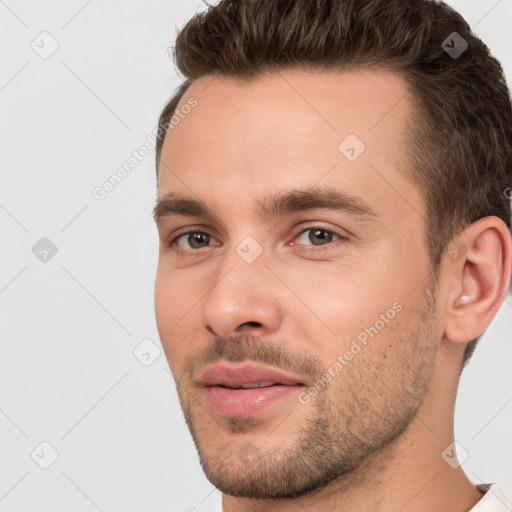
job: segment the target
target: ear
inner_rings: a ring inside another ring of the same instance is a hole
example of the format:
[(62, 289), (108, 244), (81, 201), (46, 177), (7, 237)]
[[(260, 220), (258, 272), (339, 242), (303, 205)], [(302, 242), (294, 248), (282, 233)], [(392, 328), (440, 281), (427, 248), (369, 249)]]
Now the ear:
[(494, 215), (480, 219), (466, 228), (449, 246), (443, 262), (448, 285), (446, 300), (444, 337), (453, 342), (461, 343), (470, 341), (480, 336), (487, 328), (497, 313), (508, 291), (512, 259), (512, 243), (510, 230), (502, 220)]

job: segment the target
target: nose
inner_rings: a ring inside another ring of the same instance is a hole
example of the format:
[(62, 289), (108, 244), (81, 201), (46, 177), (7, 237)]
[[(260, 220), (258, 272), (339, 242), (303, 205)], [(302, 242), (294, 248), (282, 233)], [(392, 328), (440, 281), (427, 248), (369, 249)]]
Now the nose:
[(224, 338), (243, 335), (252, 335), (267, 336), (277, 331), (282, 323), (282, 310), (280, 298), (283, 294), (283, 285), (267, 267), (264, 253), (255, 262), (247, 263), (233, 250), (223, 260), (211, 289), (202, 302), (202, 316), (205, 328), (213, 335)]

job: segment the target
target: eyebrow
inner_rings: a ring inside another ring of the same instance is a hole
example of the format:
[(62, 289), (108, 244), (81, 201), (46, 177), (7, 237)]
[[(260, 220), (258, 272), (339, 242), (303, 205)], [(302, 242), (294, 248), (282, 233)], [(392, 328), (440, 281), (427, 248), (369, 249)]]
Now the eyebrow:
[[(305, 190), (293, 190), (268, 194), (255, 202), (256, 207), (255, 212), (259, 218), (275, 217), (292, 213), (315, 209), (324, 209), (336, 211), (341, 211), (365, 220), (378, 219), (378, 214), (363, 199), (331, 188), (317, 188)], [(213, 220), (219, 220), (218, 216), (202, 201), (171, 192), (158, 199), (153, 211), (153, 216), (157, 224), (161, 219), (173, 216), (186, 216), (201, 217)]]

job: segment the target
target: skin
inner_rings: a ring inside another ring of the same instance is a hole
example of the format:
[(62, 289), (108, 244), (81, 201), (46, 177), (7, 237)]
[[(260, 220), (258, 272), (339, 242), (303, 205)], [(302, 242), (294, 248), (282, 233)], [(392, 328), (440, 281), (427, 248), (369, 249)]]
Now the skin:
[[(223, 511), (338, 511), (369, 510), (385, 512), (468, 511), (482, 497), (460, 467), (452, 468), (441, 455), (454, 440), (453, 423), (454, 406), (465, 344), (483, 333), (499, 310), (510, 279), (511, 237), (504, 223), (494, 216), (478, 220), (458, 236), (464, 250), (458, 259), (443, 257), (436, 282), (430, 265), (424, 234), (425, 203), (421, 192), (408, 177), (405, 121), (412, 111), (405, 82), (392, 72), (366, 70), (345, 72), (288, 70), (261, 76), (247, 83), (224, 77), (205, 77), (194, 82), (179, 105), (193, 96), (198, 104), (165, 138), (159, 170), (159, 200), (171, 192), (203, 201), (217, 216), (216, 220), (187, 214), (157, 217), (160, 249), (155, 288), (156, 319), (163, 347), (177, 386), (179, 397), (207, 477), (223, 492)], [(353, 340), (397, 303), (402, 307), (330, 381), (325, 388), (304, 405), (295, 395), (249, 418), (234, 418), (211, 412), (193, 381), (207, 365), (209, 349), (216, 348), (219, 360), (246, 360), (274, 364), (301, 376), (310, 387), (350, 347)], [(362, 199), (377, 213), (370, 219), (323, 208), (265, 217), (256, 215), (255, 203), (267, 193), (329, 187)], [(355, 161), (349, 161), (337, 147), (351, 132), (364, 142), (366, 149)], [(257, 241), (263, 253), (250, 264), (235, 250), (248, 235)], [(185, 234), (170, 248), (166, 241), (191, 231), (209, 234), (197, 249)], [(305, 228), (323, 229), (323, 243)], [(240, 456), (250, 450), (251, 464)]]

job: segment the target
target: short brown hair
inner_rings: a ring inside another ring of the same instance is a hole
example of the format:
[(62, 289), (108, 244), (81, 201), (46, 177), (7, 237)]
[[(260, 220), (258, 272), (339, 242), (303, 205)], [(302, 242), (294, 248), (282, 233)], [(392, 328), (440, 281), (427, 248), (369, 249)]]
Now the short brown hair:
[[(157, 174), (166, 130), (179, 102), (192, 82), (202, 77), (219, 75), (248, 81), (264, 73), (291, 68), (326, 70), (345, 70), (369, 68), (390, 70), (402, 75), (412, 92), (413, 118), (409, 120), (408, 158), (411, 165), (410, 176), (424, 194), (426, 202), (425, 238), (434, 274), (438, 271), (443, 253), (461, 230), (482, 217), (495, 215), (511, 227), (511, 206), (506, 191), (512, 182), (512, 109), (510, 95), (500, 63), (491, 55), (486, 45), (474, 35), (462, 16), (443, 2), (434, 0), (222, 0), (204, 12), (196, 14), (179, 33), (174, 50), (174, 60), (185, 80), (164, 108), (159, 119), (156, 152)], [(453, 47), (454, 36), (468, 47), (457, 57), (445, 50), (445, 40)], [(473, 353), (478, 338), (467, 344), (463, 368)]]

